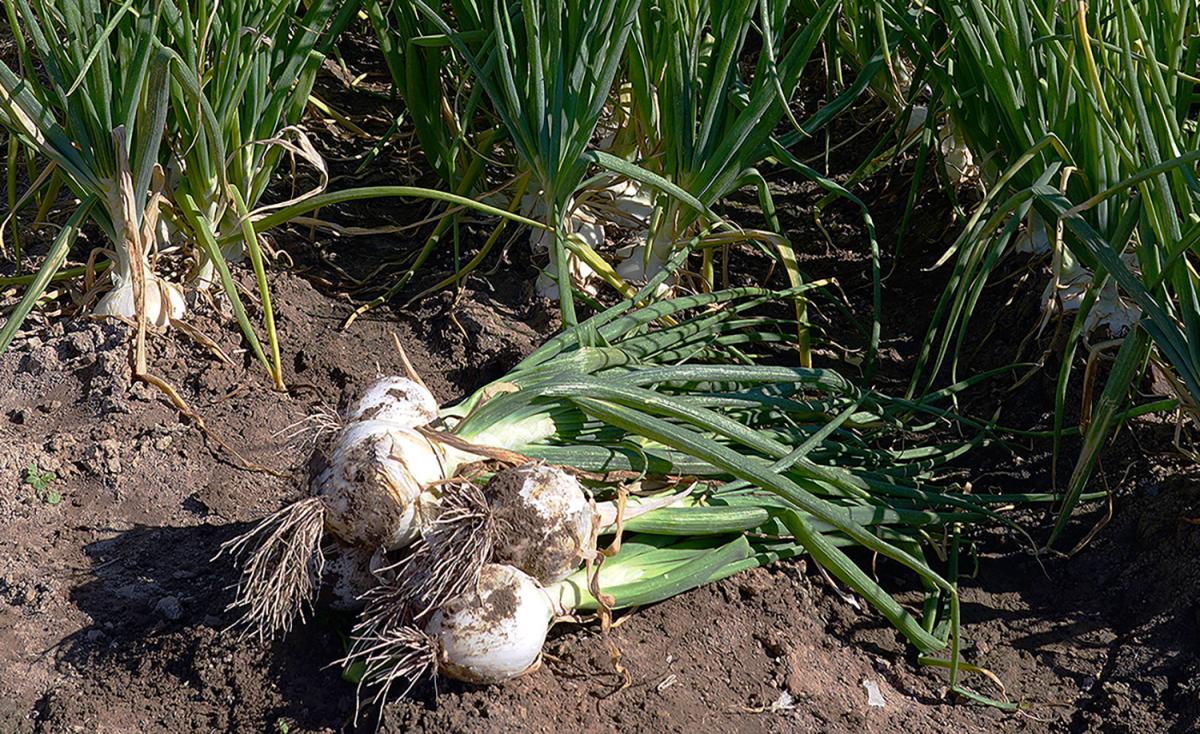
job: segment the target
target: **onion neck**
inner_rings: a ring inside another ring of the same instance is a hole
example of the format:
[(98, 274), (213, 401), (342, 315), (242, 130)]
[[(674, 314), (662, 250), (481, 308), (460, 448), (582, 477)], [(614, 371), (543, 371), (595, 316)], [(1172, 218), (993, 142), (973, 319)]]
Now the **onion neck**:
[(514, 451), (519, 451), (529, 446), (540, 443), (556, 434), (556, 425), (550, 413), (540, 412), (507, 422), (500, 421), (472, 430), (456, 432), (457, 436), (471, 443)]

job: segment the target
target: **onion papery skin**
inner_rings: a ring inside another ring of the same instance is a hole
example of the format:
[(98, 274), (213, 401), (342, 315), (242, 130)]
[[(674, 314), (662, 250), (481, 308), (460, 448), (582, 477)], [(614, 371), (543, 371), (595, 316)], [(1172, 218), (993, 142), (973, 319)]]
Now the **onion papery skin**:
[(318, 474), (314, 484), (314, 493), (324, 501), (326, 526), (343, 542), (370, 549), (383, 548), (391, 550), (407, 546), (418, 537), (420, 529), (431, 514), (436, 498), (424, 489), (448, 477), (453, 470), (446, 457), (444, 448), (436, 441), (414, 430), (402, 429), (383, 421), (365, 421), (349, 425), (339, 435), (327, 466)]
[(530, 576), (510, 566), (499, 564), (488, 564), (483, 567), (477, 584), (466, 593), (443, 605), (431, 615), (424, 631), (437, 642), (438, 672), (449, 677), (474, 684), (492, 684), (504, 682), (533, 671), (538, 667), (543, 646), (554, 615), (550, 599), (540, 584)]
[[(173, 321), (181, 320), (186, 312), (186, 303), (182, 289), (177, 285), (156, 276), (146, 267), (144, 293), (146, 323), (155, 328), (165, 328)], [(136, 323), (138, 316), (135, 296), (131, 277), (120, 278), (114, 274), (115, 287), (101, 298), (93, 311), (93, 316), (100, 318), (116, 318), (129, 323)]]
[(438, 418), (438, 404), (431, 392), (423, 385), (411, 378), (400, 376), (385, 376), (370, 385), (357, 400), (350, 404), (343, 415), (348, 423), (363, 421), (380, 421), (390, 423), (399, 428), (413, 428), (428, 425)]
[(497, 531), (493, 554), (494, 560), (514, 566), (546, 585), (562, 580), (574, 572), (591, 552), (595, 514), (592, 502), (576, 478), (561, 469), (543, 463), (530, 463), (498, 472), (487, 485), (486, 493)]

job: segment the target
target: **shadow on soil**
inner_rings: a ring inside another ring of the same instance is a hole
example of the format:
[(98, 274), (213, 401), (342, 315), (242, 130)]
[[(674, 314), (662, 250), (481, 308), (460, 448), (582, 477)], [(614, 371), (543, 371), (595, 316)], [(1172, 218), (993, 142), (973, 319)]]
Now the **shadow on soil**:
[[(343, 653), (341, 635), (349, 628), (349, 617), (319, 608), (317, 615), (294, 629), (287, 638), (263, 642), (239, 635), (231, 626), (237, 614), (225, 609), (234, 597), (237, 572), (229, 556), (216, 557), (222, 543), (249, 530), (250, 522), (218, 526), (164, 527), (139, 526), (85, 547), (92, 564), (91, 578), (71, 591), (72, 601), (95, 622), (60, 642), (59, 659), (76, 667), (124, 672), (141, 687), (147, 678), (160, 679), (162, 687), (187, 688), (211, 697), (223, 686), (238, 690), (238, 679), (253, 680), (254, 676), (237, 676), (238, 667), (269, 668), (272, 691), (287, 703), (275, 710), (275, 721), (289, 721), (306, 730), (341, 729), (354, 715), (353, 689), (340, 680), (340, 671), (328, 665)], [(238, 706), (238, 700), (230, 695), (229, 706)], [(248, 692), (240, 690), (237, 697), (244, 698)], [(233, 683), (226, 682), (232, 668)]]

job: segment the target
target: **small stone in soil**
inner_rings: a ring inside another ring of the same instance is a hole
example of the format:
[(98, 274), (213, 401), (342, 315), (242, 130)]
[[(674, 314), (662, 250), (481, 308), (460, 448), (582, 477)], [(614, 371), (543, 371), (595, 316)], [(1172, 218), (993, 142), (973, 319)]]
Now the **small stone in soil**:
[(182, 605), (176, 597), (172, 596), (168, 596), (160, 599), (156, 606), (156, 612), (169, 621), (176, 621), (183, 617)]

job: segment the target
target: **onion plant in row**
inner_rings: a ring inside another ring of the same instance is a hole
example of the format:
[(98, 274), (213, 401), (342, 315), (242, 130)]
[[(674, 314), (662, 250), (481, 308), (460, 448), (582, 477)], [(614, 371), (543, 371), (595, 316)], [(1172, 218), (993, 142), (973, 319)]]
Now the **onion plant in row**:
[[(327, 192), (324, 162), (296, 125), (305, 107), (323, 54), (357, 10), (358, 3), (245, 1), (234, 3), (123, 2), (7, 0), (4, 5), (18, 53), (16, 70), (0, 61), (0, 122), (26, 150), (48, 164), (13, 208), (23, 208), (38, 190), (53, 191), (63, 181), (81, 202), (65, 222), (34, 275), (5, 281), (28, 289), (0, 330), (0, 351), (8, 346), (53, 279), (102, 274), (82, 299), (83, 311), (163, 329), (186, 315), (187, 293), (218, 280), (252, 352), (281, 388), (282, 372), (260, 235), (321, 208), (352, 200), (388, 197), (435, 200), (518, 221), (537, 230), (545, 225), (462, 196), (411, 186), (368, 187)], [(264, 204), (269, 182), (285, 154), (303, 158), (318, 169), (318, 186), (307, 194)], [(263, 349), (232, 276), (230, 263), (245, 254), (252, 262), (270, 353)], [(109, 241), (81, 267), (60, 273), (86, 223), (97, 225)], [(160, 274), (168, 250), (192, 260), (189, 273), (183, 257), (172, 259), (173, 278)]]
[(498, 0), (478, 4), (456, 3), (452, 19), (420, 0), (412, 2), (426, 20), (433, 24), (470, 67), (474, 81), (486, 92), (493, 112), (498, 116), (533, 187), (529, 212), (548, 224), (549, 271), (556, 279), (563, 324), (575, 325), (570, 242), (581, 243), (572, 219), (576, 195), (590, 168), (586, 152), (617, 74), (638, 5), (634, 0), (570, 0), (566, 2), (523, 1), (511, 4)]
[[(626, 296), (684, 245), (699, 243), (703, 254), (697, 285), (713, 289), (716, 249), (744, 243), (765, 248), (780, 263), (794, 286), (803, 281), (790, 244), (782, 234), (767, 182), (757, 167), (787, 145), (771, 136), (785, 117), (801, 76), (841, 4), (836, 0), (812, 4), (707, 1), (691, 4), (664, 0), (652, 2), (505, 3), (393, 4), (390, 18), (377, 3), (368, 8), (397, 88), (403, 90), (426, 156), (448, 185), (463, 194), (483, 183), (475, 147), (466, 144), (473, 121), (479, 128), (476, 140), (494, 143), (498, 162), (514, 170), (502, 190), (508, 207), (549, 225), (530, 234), (535, 256), (550, 260), (536, 282), (537, 293), (560, 301), (565, 323), (571, 324), (574, 295), (595, 296), (599, 280)], [(757, 188), (769, 231), (732, 226), (713, 211), (728, 195), (748, 185)], [(413, 265), (373, 306), (397, 294), (428, 256), (449, 220), (444, 217)], [(444, 282), (457, 282), (481, 261), (497, 238), (493, 234), (477, 256)], [(812, 133), (834, 116), (832, 110), (821, 110), (790, 141)], [(803, 362), (808, 360), (803, 302), (797, 302)], [(626, 247), (609, 247), (614, 227), (623, 231)], [(763, 49), (752, 67), (741, 63), (753, 46)], [(449, 83), (461, 90), (453, 99), (442, 90)], [(477, 120), (500, 120), (490, 129)], [(820, 176), (800, 165), (802, 176)]]
[[(335, 38), (356, 4), (335, 19), (334, 2), (313, 3), (299, 16), (299, 3), (238, 2), (221, 4), (158, 2), (99, 3), (82, 0), (58, 3), (14, 0), (5, 4), (13, 36), (18, 40), (19, 73), (0, 63), (0, 122), (50, 165), (31, 189), (63, 179), (83, 203), (55, 242), (17, 310), (0, 334), (0, 348), (5, 347), (68, 254), (85, 214), (100, 226), (111, 242), (105, 252), (116, 265), (106, 271), (113, 288), (96, 303), (92, 314), (134, 321), (141, 314), (152, 327), (163, 327), (185, 315), (184, 280), (208, 282), (215, 266), (221, 273), (226, 292), (257, 356), (267, 364), (224, 262), (245, 247), (254, 264), (274, 359), (269, 368), (279, 383), (279, 358), (258, 243), (248, 222), (284, 150), (298, 151), (324, 168), (313, 151), (282, 138), (303, 112), (321, 59), (316, 42)], [(193, 277), (173, 280), (156, 276), (151, 265), (159, 252), (197, 244)], [(144, 280), (145, 304), (135, 303), (135, 281)], [(237, 242), (222, 251), (215, 238)]]
[[(756, 563), (804, 552), (861, 595), (926, 655), (948, 649), (948, 657), (929, 661), (948, 666), (958, 687), (958, 600), (955, 579), (959, 544), (976, 525), (1008, 525), (999, 509), (1049, 497), (968, 495), (956, 486), (936, 484), (937, 469), (977, 441), (903, 447), (946, 416), (935, 398), (915, 403), (862, 392), (833, 371), (754, 364), (755, 353), (768, 354), (795, 322), (752, 314), (756, 307), (797, 293), (744, 288), (659, 301), (639, 308), (627, 300), (551, 340), (505, 376), (441, 412), (413, 377), (385, 378), (350, 406), (309, 498), (287, 507), (230, 545), (249, 559), (237, 601), (252, 629), (265, 636), (287, 630), (312, 601), (320, 582), (327, 548), (358, 555), (360, 588), (372, 587), (350, 660), (365, 663), (365, 681), (383, 686), (432, 668), (474, 680), (499, 680), (517, 674), (537, 660), (525, 635), (539, 644), (553, 615), (595, 603), (623, 606), (658, 599)], [(604, 575), (578, 576), (578, 566), (600, 561), (601, 537), (625, 530), (673, 536), (667, 556), (716, 564), (683, 584), (666, 556), (615, 556), (607, 578), (615, 590), (637, 583), (610, 603)], [(904, 607), (846, 553), (847, 545), (873, 552), (914, 573), (927, 592), (920, 612)], [(460, 635), (482, 623), (478, 606), (503, 586), (534, 609), (495, 638), (497, 662), (488, 657), (490, 643)], [(455, 648), (474, 656), (455, 661)]]
[[(159, 157), (168, 105), (170, 53), (158, 41), (159, 14), (149, 7), (131, 13), (131, 4), (10, 0), (4, 4), (13, 37), (17, 40), (19, 73), (0, 61), (0, 123), (51, 166), (35, 183), (44, 184), (56, 170), (80, 201), (52, 244), (42, 267), (0, 333), (0, 349), (6, 348), (75, 243), (85, 222), (95, 222), (108, 240), (106, 249), (115, 266), (108, 271), (112, 289), (93, 304), (97, 314), (132, 320), (140, 309), (151, 325), (163, 325), (182, 314), (185, 302), (178, 286), (155, 276), (152, 266), (158, 240), (158, 209), (166, 184)], [(144, 305), (135, 304), (135, 285), (140, 291)]]
[[(1076, 497), (1084, 490), (1105, 441), (1118, 424), (1134, 382), (1154, 360), (1179, 402), (1157, 400), (1159, 407), (1183, 406), (1194, 419), (1200, 394), (1200, 287), (1194, 266), (1200, 240), (1200, 195), (1196, 182), (1200, 130), (1194, 103), (1199, 53), (1200, 14), (1195, 3), (1122, 0), (1069, 4), (1008, 0), (994, 6), (976, 3), (936, 3), (905, 27), (905, 45), (924, 70), (936, 106), (946, 109), (978, 160), (986, 195), (943, 260), (954, 264), (951, 279), (939, 303), (911, 382), (913, 394), (934, 384), (947, 365), (953, 382), (960, 352), (971, 339), (970, 322), (991, 275), (1005, 254), (1015, 250), (1047, 255), (1054, 273), (1044, 293), (1046, 316), (1029, 331), (1040, 332), (1055, 314), (1065, 319), (1056, 401), (1056, 433), (1062, 435), (1067, 387), (1080, 347), (1088, 348), (1087, 380), (1094, 380), (1103, 350), (1116, 350), (1116, 363), (1100, 392), (1087, 384), (1084, 395), (1101, 394), (1097, 405), (1083, 407), (1086, 442), (1068, 484), (1068, 499), (1050, 541), (1060, 535)], [(1088, 346), (1091, 336), (1113, 337)]]
[[(486, 118), (483, 86), (471, 85), (465, 62), (437, 23), (415, 3), (369, 1), (363, 7), (372, 26), (395, 89), (404, 104), (404, 120), (411, 123), (421, 154), (448, 189), (460, 195), (484, 197), (489, 185), (486, 163), (503, 163), (495, 159), (500, 126), (478, 123)], [(368, 310), (389, 301), (410, 283), (440, 245), (450, 240), (454, 253), (454, 272), (410, 300), (459, 282), (486, 258), (500, 238), (507, 221), (501, 219), (478, 252), (466, 263), (461, 263), (462, 221), (460, 206), (444, 206), (443, 213), (406, 269), (384, 293), (358, 308), (347, 324)], [(484, 36), (482, 8), (474, 2), (449, 3), (446, 12), (452, 12), (457, 31), (471, 38)], [(509, 209), (516, 212), (527, 187), (528, 176), (518, 176)]]
[[(324, 162), (298, 124), (307, 106), (316, 74), (331, 44), (354, 15), (357, 3), (244, 0), (237, 2), (163, 2), (163, 43), (175, 53), (171, 105), (167, 131), (171, 144), (172, 186), (168, 214), (177, 231), (195, 248), (190, 282), (203, 291), (219, 280), (253, 352), (268, 370), (278, 387), (283, 387), (279, 345), (264, 265), (264, 250), (251, 225), (267, 213), (321, 194), (329, 180)], [(319, 176), (314, 189), (288, 200), (265, 204), (261, 203), (281, 161), (289, 157), (313, 167)], [(251, 326), (226, 264), (242, 260), (247, 255), (254, 271), (270, 355), (269, 360)]]
[[(618, 274), (638, 280), (663, 268), (674, 252), (705, 225), (705, 211), (741, 187), (756, 186), (772, 231), (781, 232), (766, 181), (756, 167), (770, 156), (769, 138), (782, 121), (791, 116), (790, 103), (801, 76), (840, 3), (828, 0), (811, 9), (789, 2), (713, 1), (696, 4), (671, 0), (642, 3), (629, 55), (633, 108), (628, 124), (645, 132), (632, 153), (641, 166), (677, 186), (703, 205), (700, 209), (664, 192), (658, 196), (646, 243), (618, 267)], [(800, 280), (792, 250), (781, 234), (776, 236), (782, 265), (796, 286)], [(714, 281), (712, 247), (705, 249), (702, 278), (711, 288)], [(754, 66), (748, 72), (743, 68), (748, 46), (759, 45)], [(617, 165), (618, 169), (636, 177), (638, 171)], [(729, 241), (715, 237), (712, 246)]]

